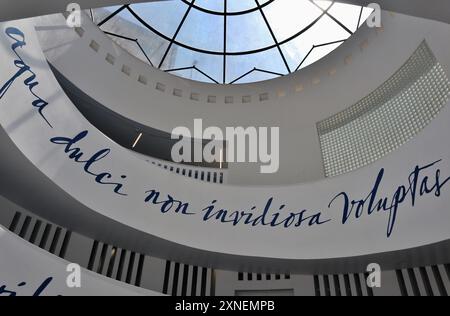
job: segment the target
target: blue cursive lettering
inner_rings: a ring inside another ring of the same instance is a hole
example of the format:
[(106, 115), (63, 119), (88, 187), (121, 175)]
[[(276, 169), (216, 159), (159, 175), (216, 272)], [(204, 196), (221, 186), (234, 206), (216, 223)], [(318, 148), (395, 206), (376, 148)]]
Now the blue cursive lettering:
[[(28, 284), (25, 282), (21, 282), (17, 284), (18, 290), (14, 291), (7, 289), (7, 285), (0, 286), (0, 296), (3, 296), (16, 297), (20, 288), (22, 288)], [(42, 294), (48, 287), (53, 280), (53, 278), (49, 277), (41, 283), (32, 296), (37, 297), (42, 296)]]
[[(118, 182), (108, 182), (107, 180), (113, 178), (112, 174), (108, 172), (98, 173), (93, 172), (92, 168), (94, 164), (107, 157), (110, 153), (110, 149), (104, 149), (97, 152), (86, 160), (81, 160), (85, 155), (79, 147), (75, 147), (73, 146), (88, 136), (88, 131), (84, 131), (72, 138), (68, 137), (55, 137), (50, 140), (52, 143), (60, 145), (65, 145), (64, 153), (68, 154), (68, 158), (76, 162), (77, 163), (84, 164), (83, 170), (88, 174), (94, 177), (95, 181), (100, 184), (105, 185), (110, 185), (114, 187), (113, 192), (119, 195), (126, 196), (128, 195), (122, 192), (121, 191), (124, 185)], [(121, 178), (126, 179), (126, 175), (122, 175)]]
[(261, 214), (255, 214), (256, 206), (252, 207), (250, 211), (235, 211), (231, 212), (224, 209), (216, 209), (215, 205), (217, 200), (212, 201), (211, 205), (203, 209), (202, 212), (204, 212), (203, 221), (216, 220), (220, 221), (222, 223), (230, 223), (234, 226), (241, 224), (248, 225), (253, 227), (260, 226), (278, 227), (279, 226), (283, 228), (296, 227), (303, 227), (305, 223), (309, 226), (320, 225), (327, 223), (332, 220), (322, 220), (323, 213), (319, 212), (310, 216), (307, 216), (307, 210), (303, 210), (299, 212), (287, 212), (284, 214), (281, 212), (285, 209), (286, 205), (281, 205), (278, 212), (273, 212), (271, 211), (274, 198), (272, 196), (267, 202)]
[(11, 46), (12, 51), (14, 52), (18, 59), (14, 60), (14, 64), (19, 70), (5, 83), (4, 83), (0, 89), (0, 99), (2, 99), (6, 93), (16, 80), (20, 77), (26, 73), (27, 77), (24, 81), (25, 86), (27, 86), (30, 92), (36, 99), (32, 102), (32, 106), (38, 109), (38, 112), (40, 115), (51, 128), (52, 126), (44, 115), (43, 112), (46, 107), (47, 107), (48, 103), (36, 94), (34, 90), (39, 84), (36, 74), (32, 70), (25, 62), (19, 54), (18, 55), (17, 49), (26, 46), (25, 37), (24, 33), (18, 29), (13, 27), (8, 27), (5, 31), (6, 35), (14, 41), (14, 42)]
[(180, 213), (184, 215), (193, 215), (196, 213), (189, 213), (188, 211), (189, 207), (189, 203), (184, 203), (178, 200), (174, 199), (171, 195), (167, 195), (167, 199), (160, 199), (160, 192), (154, 190), (150, 190), (145, 192), (147, 196), (145, 200), (146, 203), (151, 203), (154, 205), (160, 205), (160, 209), (161, 213), (165, 214), (172, 210), (175, 205), (175, 213)]
[(394, 229), (400, 205), (406, 202), (409, 196), (411, 205), (414, 207), (418, 198), (426, 195), (433, 194), (437, 197), (441, 197), (442, 189), (450, 180), (450, 176), (443, 181), (441, 179), (441, 170), (437, 169), (432, 177), (423, 175), (423, 173), (443, 161), (439, 160), (422, 167), (416, 166), (414, 170), (409, 176), (407, 185), (401, 185), (396, 188), (391, 197), (378, 197), (378, 193), (385, 173), (385, 169), (381, 169), (376, 179), (374, 186), (366, 198), (358, 200), (351, 200), (348, 193), (342, 192), (336, 195), (328, 205), (329, 209), (339, 198), (343, 201), (342, 209), (343, 211), (342, 224), (346, 224), (352, 216), (357, 220), (365, 213), (371, 215), (376, 212), (388, 212), (387, 238), (390, 237)]

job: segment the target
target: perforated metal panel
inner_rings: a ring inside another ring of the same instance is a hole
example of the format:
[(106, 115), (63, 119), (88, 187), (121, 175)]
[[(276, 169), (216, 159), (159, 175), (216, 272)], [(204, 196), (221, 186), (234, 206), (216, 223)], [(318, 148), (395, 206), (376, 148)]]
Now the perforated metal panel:
[(445, 105), (450, 97), (450, 81), (425, 41), (424, 41), (404, 65), (389, 80), (368, 96), (349, 108), (333, 116), (318, 123), (317, 127), (324, 161), (325, 175), (331, 177), (346, 173), (374, 162), (404, 144), (426, 127)]

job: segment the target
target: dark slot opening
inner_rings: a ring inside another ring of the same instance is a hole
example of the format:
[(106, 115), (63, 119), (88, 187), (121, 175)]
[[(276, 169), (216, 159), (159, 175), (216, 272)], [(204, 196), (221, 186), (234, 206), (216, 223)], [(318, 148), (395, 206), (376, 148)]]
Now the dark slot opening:
[(171, 295), (173, 296), (177, 296), (178, 289), (178, 285), (180, 268), (180, 263), (176, 262), (174, 266), (174, 271), (172, 287), (172, 291)]
[(40, 228), (42, 224), (43, 223), (39, 220), (37, 220), (35, 224), (31, 235), (29, 240), (30, 242), (30, 243), (34, 244), (36, 241)]
[(434, 275), (438, 288), (439, 292), (441, 296), (448, 296), (445, 286), (440, 273), (438, 266), (432, 266), (433, 275)]
[(72, 233), (70, 231), (66, 231), (61, 248), (59, 255), (59, 257), (64, 258), (65, 258), (70, 241)]
[(413, 268), (407, 270), (410, 281), (413, 291), (414, 296), (421, 296), (421, 295), (417, 279)]
[(168, 294), (168, 289), (170, 274), (171, 263), (168, 259), (166, 262), (165, 271), (165, 273), (163, 285), (163, 294)]
[(201, 286), (201, 296), (206, 296), (207, 282), (207, 268), (202, 268)]
[(314, 284), (315, 292), (315, 296), (321, 296), (320, 285), (319, 280), (319, 276), (315, 275), (314, 276)]
[(49, 251), (50, 253), (55, 254), (56, 250), (59, 240), (62, 230), (60, 227), (57, 227), (54, 234), (51, 245)]
[(350, 296), (351, 297), (353, 295), (352, 292), (350, 280), (350, 278), (348, 274), (345, 274), (344, 277), (344, 281), (346, 296)]
[(134, 268), (135, 258), (136, 254), (135, 252), (131, 252), (130, 259), (129, 257), (129, 262), (127, 271), (126, 280), (125, 282), (129, 284), (131, 284), (132, 276)]
[(196, 296), (197, 294), (197, 285), (198, 271), (198, 267), (196, 266), (194, 266), (193, 269), (192, 277), (192, 281), (191, 296)]
[(10, 224), (9, 229), (11, 232), (15, 232), (16, 229), (19, 221), (21, 217), (21, 213), (20, 212), (16, 212)]
[(355, 284), (356, 286), (357, 296), (363, 296), (362, 285), (361, 287), (361, 282), (359, 274), (355, 274), (353, 275), (354, 277)]
[(115, 263), (115, 261), (117, 254), (117, 247), (113, 247), (112, 249), (110, 258), (107, 270), (107, 272), (106, 276), (108, 277), (112, 277), (113, 272)]
[(89, 260), (88, 265), (88, 270), (92, 271), (94, 266), (96, 256), (98, 249), (99, 242), (98, 241), (94, 241), (91, 251)]
[(127, 251), (124, 249), (121, 250), (121, 255), (120, 255), (118, 268), (116, 276), (116, 280), (120, 281), (122, 280), (123, 270), (125, 262)]
[(46, 224), (46, 226), (43, 233), (39, 246), (40, 248), (45, 249), (45, 248), (47, 244), (48, 238), (52, 227), (51, 224)]
[(100, 256), (100, 259), (99, 264), (97, 269), (97, 273), (102, 274), (104, 267), (107, 253), (108, 247), (108, 245), (107, 244), (103, 244)]
[(337, 275), (333, 275), (333, 279), (334, 283), (335, 291), (336, 296), (340, 297), (341, 296), (342, 296), (340, 285), (340, 283), (339, 276)]
[(181, 294), (182, 296), (186, 296), (187, 294), (188, 281), (189, 271), (189, 266), (185, 264), (184, 266), (183, 273), (182, 286), (182, 290)]
[(141, 286), (142, 277), (143, 273), (143, 269), (145, 261), (145, 255), (141, 254), (140, 253), (138, 264), (138, 266), (136, 278), (135, 285), (139, 287)]
[(331, 296), (331, 292), (330, 285), (329, 277), (328, 275), (324, 275), (323, 277), (324, 279), (325, 295), (326, 296)]
[(399, 284), (400, 290), (402, 296), (408, 296), (408, 293), (405, 281), (403, 274), (401, 270), (396, 270), (397, 279)]
[(431, 283), (429, 279), (428, 274), (425, 267), (420, 267), (419, 269), (427, 295), (428, 296), (434, 296), (434, 294), (432, 288)]
[(19, 235), (21, 238), (25, 238), (27, 232), (29, 228), (31, 221), (32, 218), (30, 216), (26, 216), (26, 217), (23, 224), (21, 229)]

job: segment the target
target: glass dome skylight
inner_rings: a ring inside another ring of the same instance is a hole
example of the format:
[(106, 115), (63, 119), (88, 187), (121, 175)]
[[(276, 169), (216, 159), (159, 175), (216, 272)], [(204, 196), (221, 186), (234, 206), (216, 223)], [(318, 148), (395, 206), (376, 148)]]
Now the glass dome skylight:
[(157, 0), (147, 3), (126, 5), (93, 10), (89, 13), (101, 29), (120, 45), (137, 57), (164, 71), (183, 77), (199, 81), (232, 84), (261, 81), (288, 74), (314, 63), (338, 47), (360, 27), (371, 13), (371, 9), (332, 1), (318, 0)]

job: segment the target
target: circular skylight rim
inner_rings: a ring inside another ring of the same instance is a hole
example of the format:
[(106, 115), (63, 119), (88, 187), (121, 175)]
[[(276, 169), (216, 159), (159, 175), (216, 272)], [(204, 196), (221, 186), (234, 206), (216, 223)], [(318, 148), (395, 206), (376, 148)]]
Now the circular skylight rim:
[[(243, 2), (232, 2), (235, 0), (225, 0), (207, 3), (202, 0), (174, 0), (139, 4), (131, 4), (107, 9), (110, 13), (102, 12), (103, 20), (96, 21), (101, 29), (132, 54), (162, 71), (196, 81), (211, 82), (218, 84), (249, 83), (268, 80), (293, 73), (323, 58), (351, 37), (368, 17), (364, 7), (345, 4), (338, 1), (303, 0), (292, 5), (286, 0), (247, 0)], [(219, 9), (223, 4), (224, 12), (210, 10), (210, 8)], [(241, 7), (241, 11), (226, 12), (228, 7), (234, 11)]]

